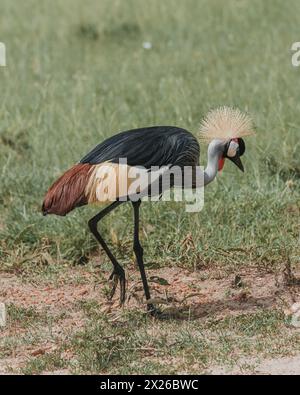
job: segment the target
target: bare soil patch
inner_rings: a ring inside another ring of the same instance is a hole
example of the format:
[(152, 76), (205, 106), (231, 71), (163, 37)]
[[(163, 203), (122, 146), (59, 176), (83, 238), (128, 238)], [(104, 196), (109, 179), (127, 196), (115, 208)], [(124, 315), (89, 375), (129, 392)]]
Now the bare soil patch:
[[(112, 303), (107, 300), (106, 293), (107, 282), (96, 272), (86, 272), (84, 266), (65, 270), (55, 282), (38, 284), (33, 278), (30, 282), (16, 275), (4, 273), (0, 274), (1, 285), (0, 294), (0, 301), (18, 308), (28, 309), (33, 308), (36, 313), (41, 315), (40, 322), (38, 317), (27, 325), (20, 320), (13, 321), (8, 317), (7, 326), (1, 330), (0, 346), (5, 350), (5, 339), (14, 338), (13, 352), (8, 355), (3, 351), (0, 355), (0, 374), (21, 368), (28, 359), (53, 352), (74, 333), (80, 329), (87, 322), (84, 312), (80, 307), (80, 303), (96, 302), (103, 313), (119, 314), (122, 308), (118, 304), (118, 291)], [(163, 268), (148, 271), (153, 300), (160, 303), (162, 308), (171, 319), (186, 320), (204, 320), (209, 317), (220, 318), (259, 310), (263, 308), (284, 310), (300, 299), (300, 286), (284, 286), (281, 278), (271, 273), (263, 273), (255, 268), (241, 271), (237, 274), (227, 274), (221, 271), (214, 272), (206, 270), (195, 272), (177, 268)], [(124, 309), (145, 309), (145, 302), (137, 268), (130, 268), (127, 272), (127, 301)], [(297, 356), (296, 358), (282, 360), (278, 359), (263, 361), (257, 371), (268, 374), (283, 373), (287, 370), (298, 373), (300, 364)], [(18, 336), (32, 335), (38, 331), (35, 341), (18, 343)], [(212, 373), (225, 372), (219, 367), (212, 369)], [(42, 319), (45, 314), (48, 318), (47, 325)], [(61, 374), (69, 373), (68, 369), (61, 369)], [(49, 316), (53, 320), (49, 326)], [(66, 358), (73, 357), (66, 354)]]

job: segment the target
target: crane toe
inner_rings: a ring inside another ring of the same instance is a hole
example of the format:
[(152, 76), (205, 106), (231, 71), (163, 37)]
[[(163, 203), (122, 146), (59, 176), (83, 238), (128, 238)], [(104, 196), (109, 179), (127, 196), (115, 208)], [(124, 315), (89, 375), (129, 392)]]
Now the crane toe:
[(125, 303), (126, 295), (126, 282), (125, 273), (123, 269), (121, 267), (120, 271), (119, 269), (114, 269), (109, 278), (109, 282), (113, 283), (112, 284), (110, 292), (108, 298), (110, 301), (114, 297), (117, 287), (118, 283), (120, 283), (120, 305), (122, 305)]
[(149, 314), (153, 317), (158, 318), (163, 318), (163, 314), (160, 309), (159, 309), (152, 304), (147, 304), (147, 310)]

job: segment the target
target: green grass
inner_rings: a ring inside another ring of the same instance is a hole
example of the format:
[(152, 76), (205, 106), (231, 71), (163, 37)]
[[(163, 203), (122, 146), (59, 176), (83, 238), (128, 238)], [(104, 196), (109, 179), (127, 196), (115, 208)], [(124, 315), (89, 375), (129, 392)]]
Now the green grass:
[[(228, 162), (224, 171), (205, 191), (205, 207), (200, 213), (186, 214), (183, 203), (145, 203), (142, 207), (143, 240), (146, 264), (150, 266), (180, 266), (198, 270), (205, 267), (221, 267), (231, 270), (255, 265), (269, 271), (275, 271), (289, 259), (294, 266), (299, 266), (300, 158), (299, 130), (300, 120), (299, 86), (300, 70), (291, 66), (291, 44), (299, 39), (300, 5), (298, 0), (187, 0), (180, 2), (173, 0), (126, 0), (88, 0), (20, 1), (1, 0), (0, 39), (7, 46), (7, 68), (0, 68), (1, 99), (0, 104), (0, 270), (19, 273), (30, 278), (33, 272), (50, 275), (70, 265), (83, 263), (98, 251), (96, 243), (87, 230), (87, 220), (98, 211), (93, 207), (77, 209), (66, 218), (42, 217), (40, 210), (43, 197), (48, 187), (61, 173), (79, 160), (90, 148), (117, 131), (144, 126), (166, 124), (181, 126), (197, 134), (200, 120), (210, 108), (222, 105), (235, 105), (253, 115), (258, 136), (247, 139), (247, 150), (243, 159), (247, 171), (243, 175)], [(113, 247), (122, 264), (132, 263), (132, 209), (128, 203), (112, 214), (101, 225), (108, 240), (114, 234)], [(97, 321), (74, 339), (75, 348), (80, 349), (80, 338), (93, 339), (79, 360), (78, 370), (85, 362), (91, 371), (113, 365), (113, 371), (125, 372), (118, 364), (113, 352), (109, 361), (106, 354), (90, 355), (93, 343), (102, 340), (95, 335), (99, 325), (105, 327), (104, 322)], [(145, 332), (140, 341), (130, 335), (106, 341), (107, 349), (116, 343), (119, 354), (130, 340), (138, 346), (145, 343)], [(190, 234), (196, 247), (188, 250), (182, 242)], [(146, 358), (142, 371), (157, 372), (158, 365), (149, 366)], [(204, 355), (208, 344), (199, 342), (199, 355)], [(202, 146), (201, 165), (206, 163), (206, 147)], [(141, 44), (145, 41), (152, 42), (152, 50), (145, 50)], [(159, 339), (152, 342), (154, 349), (160, 345)]]
[[(261, 263), (271, 266), (282, 259), (283, 251), (288, 252), (294, 262), (298, 262), (299, 210), (299, 142), (296, 136), (299, 120), (298, 84), (300, 73), (291, 66), (290, 46), (297, 36), (299, 3), (295, 1), (189, 1), (178, 4), (173, 1), (88, 2), (84, 4), (72, 1), (39, 2), (31, 0), (25, 3), (4, 1), (1, 7), (1, 36), (7, 47), (8, 66), (0, 70), (1, 87), (0, 136), (1, 267), (11, 267), (10, 256), (18, 251), (20, 255), (44, 248), (56, 259), (76, 262), (95, 248), (95, 242), (87, 232), (86, 221), (97, 209), (79, 209), (66, 218), (43, 218), (40, 213), (41, 200), (48, 187), (59, 174), (81, 158), (93, 145), (119, 130), (154, 124), (175, 124), (196, 132), (201, 117), (212, 107), (224, 104), (235, 105), (252, 113), (257, 127), (257, 137), (248, 139), (245, 158), (246, 174), (240, 174), (228, 163), (223, 174), (207, 189), (205, 207), (200, 214), (187, 214), (180, 203), (162, 203), (144, 204), (143, 223), (153, 225), (153, 232), (146, 232), (147, 261), (155, 261), (161, 264), (184, 264), (191, 267), (197, 262), (227, 264), (227, 259), (219, 249), (243, 248), (244, 252), (233, 256), (231, 264)], [(106, 221), (106, 230), (113, 226), (122, 244), (130, 239), (131, 208), (123, 207)], [(194, 255), (185, 259), (179, 243), (191, 231), (197, 250)], [(147, 51), (142, 48), (142, 42), (147, 40), (153, 42), (153, 48)], [(127, 259), (131, 255), (129, 246), (123, 251)], [(291, 189), (286, 186), (287, 180), (294, 180)], [(205, 164), (205, 146), (201, 162)]]
[(23, 327), (27, 327), (35, 324), (38, 322), (42, 323), (46, 323), (47, 322), (47, 318), (46, 314), (45, 314), (38, 312), (32, 307), (27, 308), (21, 307), (16, 306), (12, 304), (11, 304), (7, 306), (7, 313), (10, 321), (10, 325), (19, 325)]
[(0, 360), (3, 358), (12, 358), (19, 354), (20, 349), (36, 348), (48, 338), (52, 336), (51, 330), (53, 323), (64, 317), (55, 317), (45, 312), (47, 311), (40, 312), (36, 309), (32, 307), (22, 307), (11, 304), (7, 304), (7, 323), (6, 328), (10, 328), (6, 336), (1, 336), (0, 347)]

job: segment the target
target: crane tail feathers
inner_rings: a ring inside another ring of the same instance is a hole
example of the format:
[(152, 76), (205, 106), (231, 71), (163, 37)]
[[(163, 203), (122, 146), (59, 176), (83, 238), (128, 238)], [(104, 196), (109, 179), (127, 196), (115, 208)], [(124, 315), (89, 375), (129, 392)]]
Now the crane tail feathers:
[[(42, 207), (42, 211), (44, 215), (53, 214), (64, 216), (77, 207), (89, 204), (100, 204), (112, 202), (120, 198), (126, 198), (128, 195), (138, 193), (147, 189), (149, 184), (149, 173), (147, 169), (139, 169), (122, 164), (108, 162), (105, 162), (95, 165), (84, 163), (77, 164), (67, 171), (51, 186), (46, 195)], [(134, 184), (138, 181), (137, 185)]]
[(80, 164), (75, 165), (63, 174), (49, 189), (44, 199), (42, 207), (43, 215), (52, 214), (63, 216), (67, 214), (75, 208), (87, 204), (88, 200), (85, 194), (85, 189), (90, 177), (90, 171), (93, 165), (89, 164)]

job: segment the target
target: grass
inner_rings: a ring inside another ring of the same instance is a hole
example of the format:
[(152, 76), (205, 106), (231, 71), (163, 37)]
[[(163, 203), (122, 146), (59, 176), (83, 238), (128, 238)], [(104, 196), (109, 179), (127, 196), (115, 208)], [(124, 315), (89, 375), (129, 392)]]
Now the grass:
[(23, 327), (27, 327), (34, 324), (38, 321), (38, 322), (45, 323), (47, 320), (47, 316), (44, 314), (38, 312), (32, 307), (27, 308), (16, 306), (12, 304), (8, 306), (7, 307), (7, 312), (10, 322), (11, 325), (20, 325)]
[[(281, 1), (247, 2), (190, 2), (175, 7), (172, 2), (134, 3), (134, 14), (129, 3), (103, 1), (70, 7), (68, 2), (57, 1), (51, 8), (46, 1), (23, 5), (6, 1), (3, 6), (1, 25), (8, 52), (8, 67), (0, 70), (3, 89), (0, 113), (1, 163), (1, 261), (4, 266), (13, 251), (25, 252), (45, 247), (54, 258), (76, 262), (96, 246), (87, 231), (86, 222), (96, 208), (78, 210), (65, 219), (40, 217), (40, 207), (44, 193), (55, 178), (84, 155), (93, 145), (119, 130), (154, 124), (176, 124), (196, 132), (200, 120), (209, 108), (222, 104), (237, 105), (253, 114), (259, 136), (248, 141), (245, 159), (246, 175), (240, 175), (228, 163), (222, 176), (207, 189), (205, 208), (201, 213), (192, 215), (185, 213), (183, 204), (146, 204), (143, 210), (143, 224), (153, 226), (153, 233), (146, 232), (147, 259), (177, 264), (182, 261), (180, 242), (188, 232), (192, 233), (201, 261), (226, 263), (228, 259), (219, 254), (219, 249), (242, 247), (246, 250), (233, 263), (243, 263), (251, 250), (250, 259), (255, 263), (264, 254), (264, 264), (273, 264), (282, 254), (280, 247), (284, 245), (293, 259), (297, 261), (299, 222), (294, 210), (299, 211), (299, 143), (296, 137), (299, 114), (297, 88), (298, 72), (291, 67), (288, 49), (296, 34), (298, 4), (292, 1), (283, 6)], [(107, 221), (106, 230), (113, 227), (121, 243), (130, 238), (127, 224), (132, 211), (124, 206)], [(32, 24), (40, 32), (38, 36), (26, 24), (18, 22), (18, 15), (28, 12), (35, 8)], [(142, 40), (151, 40), (154, 48), (149, 51), (142, 49)], [(152, 25), (157, 15), (163, 18), (159, 26)], [(175, 10), (171, 18), (168, 7)], [(205, 163), (205, 148), (203, 158), (200, 162)]]
[[(99, 314), (89, 315), (89, 323), (72, 336), (59, 350), (34, 358), (29, 359), (22, 371), (28, 374), (36, 374), (45, 371), (51, 371), (68, 367), (74, 373), (143, 374), (150, 374), (203, 373), (208, 372), (215, 366), (221, 365), (228, 369), (240, 363), (242, 371), (252, 371), (260, 358), (287, 355), (299, 352), (299, 334), (291, 334), (284, 324), (280, 312), (267, 310), (257, 313), (228, 318), (223, 321), (212, 319), (205, 322), (194, 321), (186, 322), (178, 327), (178, 323), (170, 321), (162, 322), (151, 322), (138, 312), (125, 313), (118, 321), (112, 321)], [(251, 361), (248, 366), (241, 366), (243, 358)], [(65, 357), (67, 351), (69, 359)]]
[[(62, 172), (75, 163), (93, 146), (118, 131), (142, 126), (163, 124), (178, 125), (196, 133), (201, 118), (210, 108), (221, 105), (235, 105), (251, 113), (256, 125), (257, 137), (247, 139), (247, 150), (243, 160), (247, 172), (241, 174), (229, 163), (215, 182), (206, 189), (204, 211), (194, 214), (186, 214), (183, 203), (147, 203), (142, 206), (143, 242), (146, 263), (149, 267), (178, 266), (193, 270), (216, 266), (232, 272), (252, 265), (268, 271), (278, 271), (288, 260), (294, 269), (299, 266), (300, 158), (299, 130), (300, 110), (298, 86), (300, 69), (292, 68), (290, 46), (298, 37), (300, 6), (297, 0), (282, 1), (278, 0), (188, 0), (184, 1), (90, 0), (20, 1), (1, 0), (0, 38), (7, 46), (7, 67), (0, 69), (1, 98), (0, 105), (0, 271), (17, 273), (28, 282), (32, 275), (50, 277), (70, 266), (87, 263), (99, 249), (87, 229), (87, 220), (98, 211), (93, 207), (77, 209), (66, 218), (42, 217), (40, 210), (43, 197), (48, 187)], [(141, 334), (129, 335), (125, 328), (122, 336), (107, 340), (99, 355), (93, 355), (93, 344), (102, 341), (97, 329), (111, 330), (110, 325), (99, 317), (71, 342), (77, 351), (82, 341), (87, 343), (86, 352), (81, 353), (77, 366), (79, 370), (111, 369), (114, 373), (135, 371), (134, 358), (140, 351), (132, 352), (129, 369), (120, 366), (114, 353), (120, 354), (130, 342), (137, 348), (146, 343), (146, 323), (141, 324)], [(127, 265), (133, 263), (132, 244), (132, 213), (129, 205), (124, 205), (103, 222), (103, 228), (121, 262)], [(190, 347), (196, 347), (204, 367), (214, 351), (205, 342), (194, 344), (191, 339)], [(176, 346), (173, 356), (157, 338), (150, 347), (161, 348), (166, 358), (187, 358), (186, 353)], [(157, 372), (163, 365), (158, 361), (152, 364), (145, 358), (142, 371)], [(31, 368), (35, 371), (48, 366), (49, 360)], [(206, 149), (204, 145), (201, 155), (201, 165), (206, 163)], [(142, 44), (146, 41), (152, 42), (152, 48), (146, 51)], [(184, 242), (187, 238), (193, 241), (193, 248), (188, 248)], [(215, 342), (231, 349), (224, 340)], [(109, 356), (109, 346), (117, 349)], [(187, 329), (191, 334), (198, 323)], [(241, 336), (246, 338), (250, 334), (242, 331)]]

